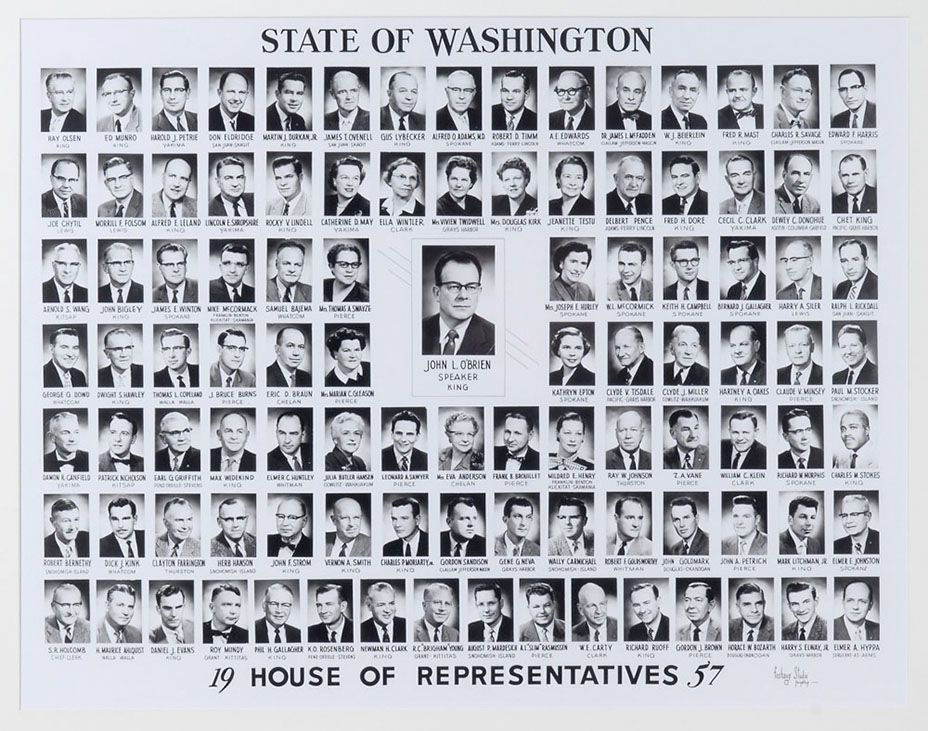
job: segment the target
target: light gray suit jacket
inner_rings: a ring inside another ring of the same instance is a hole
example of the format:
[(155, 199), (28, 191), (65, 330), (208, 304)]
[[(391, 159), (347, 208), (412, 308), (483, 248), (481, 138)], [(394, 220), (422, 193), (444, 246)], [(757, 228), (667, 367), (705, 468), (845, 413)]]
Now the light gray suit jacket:
[[(522, 545), (521, 556), (540, 556), (540, 546), (535, 542), (525, 539)], [(508, 556), (507, 547), (505, 541), (504, 534), (496, 537), (494, 544), (494, 556)]]
[[(548, 550), (549, 556), (572, 556), (569, 543), (563, 535), (560, 535), (555, 538), (550, 539), (548, 545)], [(586, 556), (594, 556), (594, 535), (592, 529), (586, 528), (583, 531), (584, 551)]]
[[(180, 218), (191, 218), (197, 216), (197, 204), (196, 199), (185, 195), (180, 201), (175, 202), (175, 210)], [(169, 209), (164, 206), (161, 189), (152, 196), (152, 218), (169, 218)]]

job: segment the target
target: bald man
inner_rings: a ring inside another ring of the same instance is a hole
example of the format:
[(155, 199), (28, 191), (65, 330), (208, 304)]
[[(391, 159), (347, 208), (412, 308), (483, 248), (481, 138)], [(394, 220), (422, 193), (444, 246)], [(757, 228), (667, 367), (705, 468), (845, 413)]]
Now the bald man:
[(607, 599), (605, 591), (597, 584), (589, 582), (581, 587), (578, 594), (577, 615), (583, 618), (571, 628), (571, 640), (578, 642), (616, 642), (618, 637), (618, 624), (616, 619), (607, 615)]
[(436, 129), (444, 131), (478, 131), (482, 129), (480, 109), (474, 106), (478, 89), (477, 83), (471, 72), (463, 69), (452, 71), (448, 76), (445, 87), (448, 103), (436, 112)]

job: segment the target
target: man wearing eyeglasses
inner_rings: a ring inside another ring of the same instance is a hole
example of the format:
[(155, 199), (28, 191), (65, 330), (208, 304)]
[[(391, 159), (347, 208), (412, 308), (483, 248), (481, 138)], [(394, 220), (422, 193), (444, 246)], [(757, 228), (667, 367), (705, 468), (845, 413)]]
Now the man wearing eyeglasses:
[(121, 157), (111, 157), (103, 163), (103, 174), (105, 186), (114, 199), (100, 204), (97, 214), (99, 218), (138, 218), (143, 216), (143, 195), (135, 186), (135, 177), (131, 162)]
[(264, 616), (255, 622), (255, 644), (276, 644), (297, 643), (301, 642), (301, 631), (296, 627), (286, 623), (290, 617), (294, 602), (294, 591), (289, 585), (282, 583), (274, 583), (266, 587), (263, 604)]
[(197, 282), (187, 277), (187, 268), (188, 252), (184, 246), (177, 243), (169, 242), (160, 246), (156, 254), (156, 258), (159, 271), (164, 281), (153, 290), (152, 301), (160, 303), (196, 303), (198, 299), (198, 289)]
[(248, 350), (246, 333), (236, 328), (229, 328), (219, 333), (217, 348), (219, 359), (210, 366), (210, 386), (216, 388), (254, 388), (256, 383), (255, 375), (242, 367)]
[(495, 325), (476, 313), (481, 290), (482, 266), (478, 258), (470, 251), (454, 250), (445, 253), (438, 260), (434, 268), (434, 283), (432, 291), (439, 308), (438, 313), (424, 319), (422, 323), (422, 355), (495, 355)]
[(777, 300), (820, 300), (822, 296), (822, 278), (813, 272), (814, 252), (812, 245), (808, 241), (801, 239), (795, 239), (788, 244), (779, 260), (785, 271), (790, 283), (778, 290), (777, 295)]
[(708, 281), (698, 278), (700, 259), (700, 251), (697, 243), (691, 240), (682, 240), (673, 244), (670, 251), (670, 260), (677, 277), (677, 281), (665, 287), (663, 291), (663, 300), (668, 301), (680, 301), (695, 300), (704, 301), (709, 299), (709, 286)]
[(53, 591), (51, 603), (52, 614), (45, 618), (45, 640), (47, 644), (85, 644), (91, 641), (90, 623), (82, 615), (84, 602), (80, 589), (73, 584), (63, 583), (56, 586)]
[(812, 444), (814, 433), (810, 413), (804, 408), (793, 408), (786, 412), (782, 419), (782, 434), (789, 447), (778, 455), (778, 469), (824, 469), (824, 455), (822, 450)]
[(225, 245), (220, 254), (220, 277), (210, 280), (209, 297), (211, 303), (252, 303), (256, 300), (254, 287), (244, 282), (245, 276), (250, 266), (250, 260), (251, 254), (248, 247), (242, 243), (231, 242)]
[(87, 217), (87, 201), (85, 196), (74, 191), (81, 178), (81, 168), (77, 160), (69, 158), (58, 158), (51, 164), (50, 175), (51, 188), (42, 194), (41, 198), (42, 218), (49, 218), (60, 217), (67, 218)]
[(98, 388), (143, 388), (143, 366), (133, 362), (134, 352), (134, 344), (132, 336), (128, 330), (121, 328), (116, 328), (107, 332), (104, 336), (104, 353), (109, 360), (109, 365), (98, 370)]
[(98, 289), (98, 303), (142, 303), (144, 299), (144, 290), (141, 284), (132, 280), (132, 275), (134, 268), (134, 255), (132, 247), (123, 242), (114, 242), (105, 249), (103, 256), (103, 267), (105, 274), (109, 277), (109, 282)]
[(267, 557), (272, 558), (311, 557), (313, 553), (312, 539), (308, 533), (311, 529), (311, 521), (306, 504), (302, 498), (292, 496), (283, 498), (277, 505), (275, 514), (276, 526), (276, 533), (267, 534)]
[(160, 472), (174, 471), (185, 472), (200, 472), (200, 451), (191, 445), (191, 435), (193, 430), (187, 416), (179, 412), (169, 412), (162, 417), (159, 427), (159, 437), (165, 447), (155, 452), (155, 471)]
[(472, 106), (476, 96), (477, 84), (471, 72), (462, 68), (451, 72), (447, 78), (445, 89), (448, 101), (447, 105), (439, 109), (436, 114), (436, 129), (446, 131), (478, 131), (482, 129), (480, 109)]
[(558, 101), (559, 109), (550, 113), (549, 118), (549, 130), (553, 132), (561, 130), (593, 130), (595, 126), (594, 121), (594, 112), (587, 102), (591, 92), (589, 83), (583, 74), (574, 70), (564, 70), (559, 76), (554, 88), (554, 92)]
[(102, 106), (108, 113), (97, 120), (97, 132), (133, 133), (141, 131), (140, 114), (134, 103), (135, 91), (133, 81), (128, 74), (120, 72), (109, 73), (104, 79), (101, 89)]
[(838, 77), (837, 84), (838, 95), (847, 109), (835, 115), (832, 119), (831, 128), (876, 128), (876, 104), (867, 99), (868, 87), (864, 74), (858, 68), (848, 68), (841, 71)]
[(880, 538), (879, 531), (869, 527), (872, 516), (869, 498), (862, 494), (850, 494), (843, 497), (841, 503), (840, 511), (838, 516), (847, 535), (834, 541), (834, 553), (844, 555), (859, 554), (878, 555), (880, 551)]

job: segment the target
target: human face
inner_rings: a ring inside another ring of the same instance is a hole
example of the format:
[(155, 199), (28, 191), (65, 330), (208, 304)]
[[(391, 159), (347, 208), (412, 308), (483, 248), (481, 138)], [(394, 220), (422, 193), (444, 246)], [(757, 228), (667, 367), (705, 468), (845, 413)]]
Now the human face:
[(762, 622), (765, 610), (765, 603), (764, 594), (757, 592), (745, 592), (736, 601), (736, 605), (743, 621), (751, 627), (757, 627)]
[(275, 91), (278, 107), (287, 113), (294, 114), (302, 107), (305, 94), (305, 86), (303, 82), (296, 80), (285, 80), (282, 87)]
[(582, 536), (583, 530), (587, 522), (587, 516), (584, 516), (580, 507), (576, 506), (566, 505), (559, 508), (556, 517), (562, 533), (567, 540), (579, 540)]
[(844, 614), (846, 618), (855, 624), (862, 624), (865, 620), (867, 615), (872, 607), (873, 602), (870, 589), (867, 584), (860, 582), (856, 582), (848, 584), (844, 592), (843, 600)]
[(528, 445), (535, 430), (529, 428), (528, 423), (524, 419), (516, 417), (510, 417), (505, 420), (504, 426), (503, 441), (506, 448), (511, 454), (517, 454)]
[(706, 595), (707, 591), (705, 587), (687, 587), (684, 594), (684, 611), (687, 618), (694, 624), (702, 623), (708, 616), (715, 604), (714, 600), (709, 600)]
[(175, 116), (181, 114), (184, 110), (189, 97), (189, 91), (186, 87), (183, 78), (176, 76), (165, 78), (160, 90), (160, 94), (164, 110), (169, 113)]
[(224, 536), (230, 541), (239, 541), (244, 535), (248, 524), (249, 518), (245, 505), (239, 502), (224, 505), (220, 508), (217, 521), (221, 529)]
[(132, 595), (121, 591), (116, 591), (111, 595), (110, 599), (106, 601), (106, 615), (113, 627), (122, 628), (128, 625), (134, 615), (135, 599)]
[(105, 106), (110, 114), (117, 116), (123, 116), (132, 106), (135, 93), (135, 89), (130, 89), (130, 85), (124, 78), (116, 77), (103, 82), (101, 94)]
[(449, 527), (451, 536), (459, 540), (468, 541), (476, 535), (479, 516), (476, 507), (467, 505), (462, 503), (457, 503), (450, 516), (445, 519)]
[(632, 331), (623, 329), (619, 329), (614, 336), (614, 349), (616, 357), (622, 367), (629, 368), (639, 361), (644, 354), (644, 344), (640, 342)]
[(58, 622), (62, 625), (66, 627), (72, 626), (81, 615), (83, 603), (79, 589), (61, 588), (57, 588), (54, 592), (51, 604), (53, 612)]
[(302, 441), (303, 430), (298, 417), (294, 416), (287, 416), (278, 420), (276, 431), (278, 445), (283, 453), (288, 456), (296, 454), (301, 445)]
[(513, 78), (503, 77), (500, 84), (500, 99), (504, 110), (514, 115), (524, 108), (527, 95), (524, 80), (520, 77)]
[(396, 451), (402, 455), (407, 455), (412, 451), (419, 436), (419, 430), (415, 422), (404, 420), (398, 420), (393, 426), (391, 434)]
[(388, 590), (387, 589), (372, 592), (368, 598), (368, 605), (375, 621), (382, 626), (387, 626), (394, 618), (397, 610), (396, 605), (395, 593), (392, 589)]
[(760, 347), (760, 342), (753, 339), (750, 328), (743, 326), (739, 326), (732, 329), (729, 338), (730, 355), (734, 364), (746, 370), (757, 360)]
[(869, 178), (869, 170), (865, 169), (861, 161), (856, 158), (842, 162), (839, 166), (839, 177), (842, 185), (846, 193), (852, 196), (860, 195), (864, 190)]
[(160, 616), (162, 625), (167, 629), (176, 630), (180, 627), (183, 621), (184, 615), (185, 598), (183, 594), (178, 592), (170, 595), (163, 595), (157, 608)]
[(810, 363), (812, 354), (814, 350), (814, 343), (810, 331), (801, 330), (787, 332), (784, 339), (788, 357), (793, 366), (802, 368)]
[(681, 114), (687, 113), (692, 110), (698, 98), (700, 91), (700, 83), (698, 78), (695, 74), (687, 73), (676, 75), (676, 78), (670, 83), (670, 101), (674, 108)]
[(598, 585), (589, 585), (583, 587), (580, 592), (578, 598), (578, 609), (580, 613), (586, 620), (589, 625), (595, 627), (601, 627), (606, 623), (607, 615), (607, 603), (605, 593)]
[(350, 340), (343, 340), (335, 354), (335, 359), (340, 369), (345, 373), (350, 373), (356, 370), (361, 364), (362, 353), (363, 349), (359, 340), (354, 339)]
[(289, 541), (296, 537), (301, 535), (307, 522), (307, 516), (302, 505), (297, 500), (289, 499), (284, 499), (278, 504), (275, 516), (277, 533), (282, 538)]
[(867, 270), (869, 261), (867, 256), (864, 255), (859, 244), (848, 244), (840, 248), (839, 259), (844, 275), (852, 282), (856, 283), (863, 277)]
[(227, 164), (222, 166), (217, 175), (217, 180), (220, 190), (221, 195), (226, 199), (230, 201), (236, 201), (243, 196), (245, 181), (245, 170), (243, 166), (232, 164)]
[(331, 93), (334, 98), (339, 111), (346, 116), (352, 112), (358, 107), (360, 94), (360, 83), (358, 77), (350, 72), (342, 71), (334, 74), (331, 85)]
[(553, 596), (546, 594), (532, 594), (528, 600), (528, 608), (534, 622), (541, 627), (546, 627), (550, 625), (554, 622), (556, 613), (556, 607)]
[(506, 532), (515, 544), (527, 537), (533, 523), (533, 508), (529, 506), (517, 505), (513, 505), (508, 516), (503, 516), (503, 521), (506, 526)]
[(646, 84), (645, 80), (641, 74), (637, 72), (627, 72), (618, 77), (616, 88), (617, 100), (622, 111), (629, 113), (637, 111), (640, 107), (646, 94)]
[(342, 249), (337, 255), (334, 264), (329, 268), (335, 278), (342, 286), (349, 287), (354, 284), (359, 275), (361, 267), (361, 260), (358, 253), (350, 249)]
[(247, 254), (227, 251), (221, 255), (220, 266), (220, 273), (224, 282), (231, 287), (236, 287), (241, 284), (249, 267), (248, 258)]
[(220, 426), (217, 431), (223, 450), (228, 454), (237, 454), (244, 449), (246, 443), (250, 433), (248, 429), (246, 420), (240, 415), (236, 414), (229, 414), (220, 422)]
[(626, 287), (637, 286), (641, 279), (643, 268), (643, 261), (641, 253), (637, 251), (622, 251), (620, 250), (618, 254), (618, 270), (620, 278)]
[(242, 603), (240, 595), (230, 591), (221, 591), (210, 603), (210, 609), (213, 615), (213, 620), (215, 624), (221, 627), (228, 627), (236, 624), (241, 614), (241, 607)]
[(735, 534), (740, 538), (746, 538), (759, 528), (760, 516), (756, 513), (751, 505), (741, 504), (736, 504), (732, 506), (732, 523)]
[(112, 453), (118, 457), (123, 457), (127, 456), (132, 445), (136, 441), (137, 435), (133, 430), (132, 425), (126, 419), (111, 419), (109, 429), (110, 449)]
[(243, 336), (228, 334), (222, 345), (219, 346), (219, 360), (226, 371), (236, 372), (242, 365), (248, 348), (247, 347), (246, 340)]
[(287, 164), (274, 169), (274, 178), (277, 189), (282, 198), (289, 201), (296, 197), (301, 192), (302, 176), (297, 174), (293, 164)]
[(361, 170), (355, 165), (339, 165), (334, 180), (337, 195), (342, 200), (350, 200), (357, 194), (361, 181)]
[(69, 162), (60, 163), (55, 167), (55, 171), (50, 177), (52, 189), (57, 197), (63, 200), (69, 200), (74, 192), (74, 186), (80, 181), (80, 169), (76, 164)]
[(131, 505), (115, 506), (109, 509), (109, 521), (113, 533), (119, 538), (123, 540), (129, 539), (135, 531), (137, 520), (137, 515), (134, 515)]
[(249, 93), (249, 84), (245, 77), (237, 73), (230, 73), (225, 80), (225, 85), (217, 90), (221, 106), (228, 116), (233, 118), (242, 110)]
[(845, 414), (841, 417), (840, 424), (840, 437), (846, 448), (850, 450), (857, 450), (864, 446), (869, 440), (869, 427), (865, 425), (860, 416), (856, 414)]
[(748, 160), (737, 160), (729, 163), (726, 167), (726, 179), (734, 195), (739, 198), (747, 196), (753, 189), (755, 172), (752, 163)]
[(266, 593), (263, 605), (267, 621), (273, 626), (278, 628), (284, 625), (290, 617), (293, 601), (293, 595), (284, 588), (275, 587), (269, 589)]
[(448, 105), (451, 110), (459, 114), (465, 113), (474, 98), (476, 90), (476, 84), (473, 76), (468, 72), (459, 70), (452, 73), (448, 76), (447, 85), (445, 89), (448, 100)]
[(575, 420), (567, 420), (562, 423), (560, 430), (558, 430), (556, 437), (558, 444), (558, 456), (563, 458), (568, 457), (572, 457), (578, 453), (584, 441), (584, 432), (585, 430), (583, 422)]
[[(433, 287), (433, 293), (439, 305), (440, 312), (446, 323), (460, 323), (471, 318), (475, 311), (479, 301), (479, 289), (473, 292), (467, 292), (466, 285), (480, 285), (480, 274), (475, 265), (469, 262), (461, 262), (449, 261), (443, 268), (440, 274), (442, 285)], [(456, 283), (460, 285), (458, 293), (451, 293), (448, 283)]]
[(495, 592), (491, 590), (480, 590), (475, 593), (475, 604), (479, 618), (484, 624), (492, 626), (497, 622), (501, 615), (502, 605), (501, 600), (497, 598)]
[(589, 90), (579, 73), (572, 71), (565, 71), (560, 74), (555, 88), (555, 92), (560, 108), (566, 112), (573, 115), (578, 113), (584, 106), (589, 94)]
[(739, 452), (745, 452), (749, 450), (755, 442), (757, 435), (757, 429), (751, 419), (731, 419), (729, 425), (729, 432), (731, 441), (735, 450)]
[(190, 165), (185, 161), (177, 158), (171, 160), (165, 167), (162, 179), (164, 192), (170, 201), (180, 201), (186, 195), (191, 178), (192, 173)]
[(281, 336), (279, 343), (275, 344), (275, 353), (279, 362), (289, 369), (296, 369), (303, 361), (305, 355), (306, 347), (305, 337), (300, 329), (292, 328), (285, 328)]
[(167, 531), (173, 541), (177, 543), (184, 541), (191, 535), (193, 528), (193, 512), (190, 506), (186, 504), (173, 504), (168, 509), (164, 516), (163, 521)]
[(400, 73), (395, 76), (393, 84), (388, 88), (388, 100), (389, 104), (398, 115), (404, 115), (413, 111), (417, 103), (418, 95), (418, 83), (416, 78), (410, 74), (406, 73)]
[(622, 505), (619, 514), (615, 516), (618, 536), (620, 540), (632, 540), (638, 538), (641, 533), (644, 520), (644, 512), (641, 504), (635, 501), (627, 500)]
[(629, 159), (627, 158), (623, 160), (614, 176), (616, 187), (620, 195), (627, 200), (634, 200), (642, 191), (643, 187), (647, 181), (645, 167), (642, 161), (635, 159)]
[(501, 175), (501, 181), (506, 195), (511, 199), (516, 201), (521, 200), (524, 196), (526, 191), (527, 181), (522, 171), (515, 168), (506, 168)]
[(798, 282), (803, 281), (812, 269), (812, 256), (803, 243), (799, 241), (793, 241), (787, 246), (783, 256), (786, 260), (785, 265), (785, 270), (791, 281)]
[(783, 173), (783, 180), (785, 188), (796, 197), (801, 197), (808, 189), (812, 179), (813, 167), (811, 160), (803, 156), (795, 155), (790, 159), (786, 168)]
[(186, 416), (179, 414), (166, 417), (163, 421), (160, 434), (162, 439), (173, 452), (178, 453), (186, 452), (190, 448), (192, 428), (189, 421)]
[(52, 360), (57, 366), (63, 370), (67, 370), (73, 367), (76, 363), (80, 355), (79, 338), (73, 335), (59, 334), (50, 348)]
[(730, 73), (726, 81), (726, 92), (730, 107), (736, 111), (745, 111), (751, 107), (753, 98), (756, 92), (756, 88), (752, 83), (750, 74), (738, 73)]
[(839, 96), (847, 108), (853, 112), (859, 110), (866, 101), (868, 88), (866, 84), (862, 84), (856, 73), (847, 73), (839, 76), (838, 81), (838, 90)]
[(453, 606), (453, 598), (450, 592), (444, 588), (440, 588), (432, 591), (428, 599), (423, 601), (423, 608), (425, 619), (433, 626), (439, 627), (445, 623), (450, 617)]
[(813, 95), (811, 80), (807, 76), (800, 74), (796, 74), (789, 79), (785, 85), (781, 85), (781, 101), (785, 109), (794, 116), (798, 116), (802, 112), (809, 108)]
[(65, 246), (55, 251), (52, 266), (55, 280), (63, 287), (68, 287), (74, 282), (79, 272), (81, 263), (80, 258), (79, 251), (75, 248), (71, 246)]
[(279, 250), (275, 261), (275, 265), (278, 279), (286, 286), (290, 286), (295, 284), (299, 281), (302, 271), (304, 263), (304, 253), (296, 247), (288, 246)]
[(634, 411), (628, 411), (620, 415), (616, 424), (616, 435), (619, 447), (628, 453), (634, 453), (640, 446), (643, 436), (643, 422), (640, 414)]
[(106, 186), (113, 198), (119, 201), (126, 199), (133, 194), (134, 186), (134, 175), (126, 165), (115, 165), (107, 169), (104, 175), (104, 181)]
[(681, 368), (686, 368), (690, 367), (694, 364), (701, 349), (701, 345), (698, 330), (686, 328), (677, 333), (671, 340), (669, 349), (674, 358), (675, 363)]
[(848, 332), (841, 335), (838, 339), (838, 347), (842, 360), (846, 363), (849, 368), (855, 368), (862, 364), (866, 358), (866, 347), (861, 340), (858, 334), (852, 332)]
[(161, 254), (158, 264), (162, 276), (166, 283), (174, 286), (178, 286), (184, 282), (186, 278), (186, 270), (187, 266), (185, 253), (181, 251), (166, 251)]
[(72, 109), (75, 90), (75, 86), (73, 78), (64, 77), (51, 80), (46, 92), (48, 99), (55, 114), (60, 115), (66, 114)]
[(847, 534), (853, 537), (859, 536), (866, 530), (871, 519), (871, 514), (868, 503), (864, 502), (857, 498), (850, 497), (846, 497), (842, 500), (840, 516), (843, 528)]
[(800, 591), (795, 591), (788, 595), (787, 599), (790, 610), (798, 621), (802, 624), (807, 625), (814, 620), (816, 612), (818, 600), (817, 596), (814, 596), (811, 588)]
[(350, 419), (343, 422), (337, 427), (333, 436), (334, 445), (347, 454), (353, 454), (359, 449), (363, 434), (363, 430), (361, 425), (356, 419)]
[(671, 506), (671, 516), (673, 527), (680, 538), (684, 540), (689, 540), (695, 533), (698, 527), (699, 517), (690, 505)]
[(360, 504), (356, 501), (352, 499), (342, 499), (337, 501), (333, 506), (332, 521), (335, 526), (338, 538), (344, 542), (356, 538), (360, 533), (362, 521), (362, 512)]
[(475, 183), (471, 178), (471, 172), (467, 168), (461, 167), (454, 167), (449, 173), (447, 177), (448, 189), (452, 198), (459, 201), (462, 200), (473, 187)]
[(51, 436), (57, 450), (63, 455), (69, 455), (73, 453), (78, 449), (80, 433), (79, 424), (76, 417), (68, 417), (60, 420), (51, 427)]
[(134, 266), (133, 252), (130, 247), (116, 246), (108, 250), (104, 263), (104, 269), (110, 280), (114, 286), (121, 287), (130, 282)]
[(394, 169), (388, 183), (395, 197), (407, 201), (412, 197), (414, 190), (418, 187), (419, 181), (418, 174), (415, 166), (407, 164), (403, 164)]
[(582, 337), (574, 335), (566, 335), (561, 340), (557, 353), (564, 366), (568, 368), (575, 368), (580, 365), (581, 361), (584, 356), (584, 346)]
[(799, 454), (805, 453), (810, 447), (813, 429), (809, 417), (803, 416), (798, 416), (790, 419), (785, 436), (792, 451)]
[(392, 526), (398, 538), (403, 539), (407, 539), (414, 535), (418, 529), (420, 524), (421, 516), (414, 514), (414, 508), (410, 505), (402, 505), (395, 507), (391, 507), (391, 520)]
[(759, 260), (751, 259), (748, 247), (737, 247), (730, 250), (728, 262), (733, 275), (737, 281), (745, 283), (750, 281), (753, 276), (757, 273), (759, 266)]
[(814, 533), (817, 516), (817, 508), (802, 505), (798, 505), (794, 514), (788, 517), (788, 523), (795, 534), (801, 538), (806, 538)]
[(76, 507), (75, 509), (65, 510), (54, 513), (51, 517), (50, 521), (54, 529), (56, 537), (63, 543), (69, 543), (77, 538), (80, 528), (80, 511)]
[(558, 187), (561, 191), (563, 197), (568, 198), (574, 198), (578, 196), (582, 193), (585, 180), (583, 169), (580, 165), (571, 163), (563, 166), (560, 175), (557, 179), (557, 183)]
[(670, 171), (671, 185), (676, 195), (686, 198), (693, 194), (698, 188), (701, 175), (698, 171), (694, 173), (692, 164), (687, 163), (677, 163), (671, 166)]
[(632, 608), (637, 618), (646, 625), (650, 624), (657, 618), (660, 613), (660, 608), (659, 601), (650, 587), (645, 587), (631, 592), (630, 597)]
[(134, 347), (131, 336), (127, 333), (115, 333), (106, 338), (104, 346), (104, 351), (114, 369), (119, 372), (124, 372), (128, 370), (132, 364)]

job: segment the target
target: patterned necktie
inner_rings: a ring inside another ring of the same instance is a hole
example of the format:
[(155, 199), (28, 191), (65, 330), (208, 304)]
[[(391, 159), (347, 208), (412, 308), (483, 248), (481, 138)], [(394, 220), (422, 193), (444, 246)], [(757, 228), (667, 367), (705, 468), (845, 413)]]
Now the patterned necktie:
[(226, 382), (225, 384), (226, 388), (231, 388), (232, 384), (232, 380), (233, 380), (231, 376), (226, 377)]
[(338, 557), (342, 558), (348, 556), (348, 544), (346, 543), (344, 544), (343, 544), (340, 551), (338, 555)]
[(688, 543), (684, 541), (683, 550), (683, 555), (689, 555), (690, 549), (690, 547)]
[(542, 639), (542, 643), (543, 642), (547, 643), (549, 640), (549, 632), (547, 628), (541, 628)]
[(289, 208), (290, 210), (289, 202), (285, 201), (285, 205), (282, 214), (284, 216), (289, 216)]
[[(182, 460), (181, 456), (174, 456), (172, 459), (172, 471), (178, 471), (180, 465)], [(181, 387), (183, 387), (182, 385), (181, 383)], [(176, 552), (176, 546), (175, 549)], [(180, 378), (179, 381), (180, 383)]]
[(748, 385), (748, 375), (746, 371), (741, 370), (740, 373), (740, 384), (738, 385), (744, 386)]
[(806, 468), (806, 463), (804, 459), (800, 457), (796, 460), (797, 464), (797, 469), (802, 470)]
[(229, 120), (229, 124), (231, 128), (231, 131), (237, 131), (236, 126), (237, 128), (237, 117), (236, 117)]
[(235, 545), (234, 552), (235, 556), (240, 558), (244, 558), (245, 556), (240, 542), (236, 542)]
[(679, 197), (678, 207), (679, 211), (679, 215), (685, 215), (686, 211), (686, 197)]
[(400, 471), (406, 472), (409, 466), (408, 457), (404, 455), (401, 460), (399, 467), (400, 467)]
[(488, 641), (493, 644), (496, 640), (495, 632), (493, 628), (489, 628), (488, 630), (488, 634), (489, 638)]
[(120, 303), (118, 304), (124, 303), (123, 291), (121, 288), (117, 289), (117, 294), (116, 303)]
[(806, 639), (806, 633), (804, 628), (800, 628), (799, 635), (799, 640), (801, 641), (805, 641)]
[(572, 116), (568, 114), (566, 120), (565, 129), (569, 131), (573, 131), (575, 129), (574, 120)]
[(72, 388), (72, 381), (71, 372), (69, 368), (68, 370), (64, 371), (63, 376), (63, 386), (66, 388)]
[(747, 642), (753, 642), (754, 640), (754, 630), (750, 629), (748, 632), (747, 638)]
[(863, 548), (860, 542), (854, 542), (854, 553), (857, 554), (862, 554), (863, 552)]
[(521, 547), (517, 545), (513, 546), (511, 554), (512, 557), (519, 557), (521, 554)]
[(579, 550), (579, 540), (572, 540), (570, 543), (570, 549), (572, 555), (576, 556)]
[(63, 217), (67, 218), (71, 218), (71, 213), (69, 203), (69, 201), (65, 200), (62, 203), (63, 213)]
[(277, 644), (281, 643), (282, 641), (279, 627), (275, 627), (274, 643)]
[(793, 386), (794, 385), (801, 385), (801, 371), (797, 369), (794, 372)]
[(507, 114), (507, 131), (515, 131), (515, 123), (514, 116)]
[(130, 539), (128, 542), (127, 540), (127, 557), (130, 558), (136, 558), (135, 551), (134, 553), (132, 542)]
[(739, 539), (739, 555), (747, 555), (747, 542), (743, 539)]
[(595, 630), (594, 631), (594, 635), (593, 640), (594, 642), (598, 642), (599, 640), (599, 630), (597, 629)]
[(850, 469), (856, 469), (857, 467), (858, 453), (856, 452), (852, 452), (850, 462)]
[(741, 292), (740, 299), (742, 300), (746, 300), (748, 296), (748, 288), (746, 284), (745, 283), (741, 283)]
[(329, 638), (331, 643), (337, 643), (337, 635), (335, 631), (331, 631)]
[(854, 284), (849, 288), (847, 299), (850, 301), (854, 301), (858, 299), (859, 286), (859, 282)]
[[(179, 556), (179, 546), (178, 544), (174, 544), (173, 549), (172, 547), (171, 558), (175, 558)], [(175, 458), (178, 459), (180, 458)]]
[(433, 641), (436, 643), (440, 642), (440, 632), (438, 628), (435, 628), (434, 631), (433, 637)]
[[(287, 131), (291, 131), (292, 129), (292, 124), (291, 117), (288, 115), (284, 123), (284, 130)], [(287, 215), (285, 210), (284, 216), (285, 215)]]
[(384, 628), (382, 640), (384, 644), (389, 644), (390, 642), (390, 636), (387, 630), (385, 629)]
[(447, 332), (445, 344), (442, 350), (442, 355), (454, 355), (455, 351), (455, 344), (458, 337), (458, 333), (455, 329), (451, 329)]
[(853, 128), (857, 128), (859, 127), (858, 116), (856, 112), (852, 114), (850, 127), (853, 129)]
[(690, 300), (690, 290), (689, 286), (685, 286), (683, 292), (683, 300), (688, 301)]
[(684, 459), (683, 466), (684, 469), (690, 469), (692, 466), (691, 455), (687, 454)]
[(296, 386), (296, 373), (295, 371), (289, 375), (288, 379), (288, 383), (291, 388), (297, 387)]
[(793, 128), (799, 128), (801, 125), (801, 121), (797, 118), (790, 120), (790, 127)]
[(225, 472), (233, 472), (234, 470), (235, 460), (230, 457), (225, 459), (222, 471)]
[(654, 632), (652, 628), (648, 627), (647, 632), (649, 641), (653, 641), (655, 637)]
[(797, 299), (800, 300), (804, 300), (805, 298), (805, 288), (797, 286)]
[(73, 642), (73, 625), (69, 625), (69, 626), (65, 628), (65, 638), (64, 642), (69, 644)]

